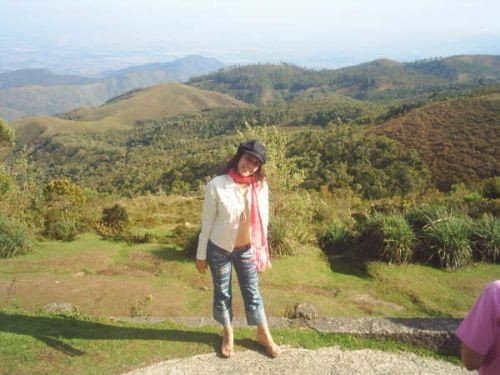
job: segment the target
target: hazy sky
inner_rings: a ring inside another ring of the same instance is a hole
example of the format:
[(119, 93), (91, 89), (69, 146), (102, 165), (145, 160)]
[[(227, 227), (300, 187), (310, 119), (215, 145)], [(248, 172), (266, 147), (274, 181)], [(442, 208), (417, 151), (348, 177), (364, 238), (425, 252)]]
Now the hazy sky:
[(144, 47), (161, 45), (175, 52), (198, 53), (211, 50), (212, 55), (253, 51), (257, 55), (271, 50), (276, 54), (315, 54), (322, 50), (352, 53), (364, 50), (383, 55), (434, 55), (440, 51), (441, 45), (455, 45), (467, 40), (461, 53), (480, 53), (491, 46), (477, 46), (476, 51), (468, 51), (478, 37), (498, 38), (500, 34), (500, 1), (496, 0), (340, 0), (181, 0), (0, 0), (0, 36), (28, 41), (45, 42), (55, 47), (70, 43), (74, 46), (91, 47)]

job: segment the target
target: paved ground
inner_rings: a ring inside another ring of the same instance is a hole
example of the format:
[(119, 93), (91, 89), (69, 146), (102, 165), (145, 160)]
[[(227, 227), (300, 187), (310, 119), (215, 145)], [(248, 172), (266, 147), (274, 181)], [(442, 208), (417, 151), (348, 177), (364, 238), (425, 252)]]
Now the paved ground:
[(373, 350), (361, 350), (347, 351), (336, 347), (317, 349), (319, 350), (295, 349), (283, 347), (281, 356), (271, 359), (260, 353), (253, 351), (246, 351), (238, 352), (231, 359), (222, 359), (213, 354), (198, 355), (188, 358), (171, 360), (159, 363), (127, 373), (126, 375), (132, 375), (197, 374), (230, 374), (234, 375), (241, 374), (301, 374), (313, 374), (317, 375), (328, 374), (424, 374), (428, 375), (435, 374), (473, 374), (460, 367), (443, 361), (420, 357), (412, 353), (391, 353)]
[[(132, 371), (125, 375), (196, 374), (301, 374), (422, 374), (475, 374), (461, 367), (442, 361), (418, 356), (412, 353), (391, 353), (374, 350), (345, 350), (335, 347), (312, 350), (282, 347), (282, 356), (272, 359), (256, 351), (238, 351), (235, 356), (229, 359), (222, 359), (213, 354), (199, 355), (187, 358), (170, 360)], [(391, 338), (400, 341), (435, 349), (445, 353), (456, 354), (458, 349), (454, 331), (459, 323), (459, 319), (409, 319), (359, 318), (355, 319), (339, 318), (324, 318), (307, 321), (303, 320), (280, 318), (270, 318), (269, 322), (272, 327), (290, 327), (301, 325), (323, 332), (347, 333), (364, 336)], [(212, 319), (205, 318), (179, 318), (174, 320), (187, 326), (200, 326), (214, 324)], [(245, 326), (245, 321), (235, 320), (235, 326)], [(152, 324), (156, 319), (148, 319)]]

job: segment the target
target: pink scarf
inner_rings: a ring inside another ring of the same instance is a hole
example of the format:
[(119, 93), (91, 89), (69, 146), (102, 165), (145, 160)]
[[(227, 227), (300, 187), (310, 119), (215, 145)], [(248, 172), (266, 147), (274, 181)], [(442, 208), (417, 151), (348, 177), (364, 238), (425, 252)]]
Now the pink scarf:
[(250, 184), (251, 190), (251, 205), (250, 209), (251, 231), (251, 246), (254, 250), (254, 261), (256, 265), (256, 269), (258, 273), (263, 272), (267, 266), (271, 267), (271, 264), (269, 256), (267, 239), (265, 230), (260, 213), (258, 201), (257, 190), (260, 186), (253, 176), (242, 176), (232, 168), (231, 168), (228, 173), (235, 183), (242, 184)]

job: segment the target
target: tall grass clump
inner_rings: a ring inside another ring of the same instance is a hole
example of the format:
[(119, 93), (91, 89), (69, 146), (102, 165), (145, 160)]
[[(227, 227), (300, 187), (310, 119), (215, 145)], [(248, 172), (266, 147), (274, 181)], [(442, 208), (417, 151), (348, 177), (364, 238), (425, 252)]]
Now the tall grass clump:
[(410, 226), (403, 215), (399, 214), (386, 214), (376, 213), (369, 216), (364, 226), (361, 230), (360, 241), (360, 247), (365, 255), (370, 255), (378, 259), (392, 263), (399, 264), (410, 262), (413, 257), (413, 251), (415, 236)]
[(483, 215), (482, 217), (474, 221), (472, 227), (472, 239), (474, 247), (474, 252), (475, 258), (483, 261), (495, 263), (500, 263), (500, 220), (497, 218), (490, 215)]
[(271, 258), (283, 257), (284, 256), (295, 255), (295, 248), (291, 239), (292, 238), (290, 227), (284, 219), (276, 218), (270, 221), (268, 231), (268, 241), (269, 251)]
[(405, 214), (405, 218), (414, 230), (418, 232), (422, 230), (426, 226), (432, 223), (445, 217), (448, 217), (452, 215), (451, 209), (446, 206), (434, 203), (430, 203), (419, 207), (415, 207), (411, 209)]
[(472, 223), (469, 217), (465, 216), (448, 216), (432, 222), (425, 227), (423, 231), (423, 238), (425, 246), (421, 249), (427, 257), (428, 261), (437, 261), (441, 268), (445, 268), (451, 270), (463, 267), (472, 261), (471, 233)]
[(326, 254), (330, 255), (339, 254), (343, 253), (353, 246), (354, 236), (351, 230), (343, 223), (339, 221), (333, 221), (322, 231), (318, 234), (318, 242), (320, 247)]
[(24, 254), (28, 252), (32, 249), (32, 242), (26, 228), (15, 224), (11, 222), (4, 216), (0, 214), (0, 258), (9, 258), (18, 255)]

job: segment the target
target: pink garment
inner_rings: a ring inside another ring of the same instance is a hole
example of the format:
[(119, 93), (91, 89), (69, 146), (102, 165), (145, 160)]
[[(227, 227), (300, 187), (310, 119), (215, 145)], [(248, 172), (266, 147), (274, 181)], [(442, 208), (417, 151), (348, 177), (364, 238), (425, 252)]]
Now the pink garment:
[(265, 230), (263, 224), (258, 203), (257, 190), (259, 188), (258, 183), (253, 176), (242, 176), (233, 169), (229, 169), (228, 175), (237, 183), (243, 184), (250, 184), (251, 190), (251, 205), (250, 210), (251, 232), (251, 245), (254, 250), (254, 261), (256, 265), (256, 269), (259, 274), (267, 268), (272, 266), (270, 260), (268, 249), (268, 244)]
[(465, 319), (461, 323), (456, 332), (457, 337), (472, 350), (477, 353), (485, 356), (485, 361), (479, 370), (479, 374), (484, 375), (496, 375), (500, 374), (500, 280), (496, 280), (486, 286), (482, 293)]

